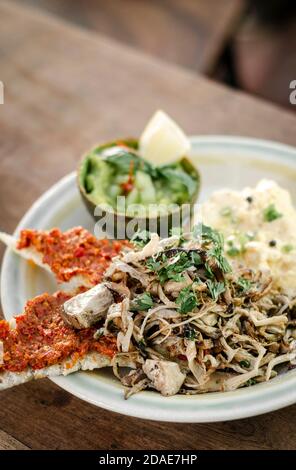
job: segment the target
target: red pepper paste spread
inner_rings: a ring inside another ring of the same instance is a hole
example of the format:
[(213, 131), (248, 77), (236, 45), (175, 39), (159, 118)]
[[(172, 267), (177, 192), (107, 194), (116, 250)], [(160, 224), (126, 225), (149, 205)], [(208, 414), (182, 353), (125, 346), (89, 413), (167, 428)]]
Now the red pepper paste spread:
[(112, 241), (104, 239), (100, 240), (90, 233), (85, 229), (81, 227), (75, 227), (63, 233), (59, 229), (55, 228), (48, 232), (32, 230), (22, 230), (20, 236), (17, 247), (19, 249), (30, 248), (34, 248), (43, 255), (43, 262), (49, 265), (59, 282), (67, 282), (73, 277), (77, 275), (86, 276), (92, 285), (95, 285), (101, 281), (104, 272), (109, 265), (113, 257), (119, 254), (123, 246), (125, 246), (129, 243), (125, 241)]
[(16, 372), (24, 371), (28, 366), (35, 370), (61, 363), (65, 359), (71, 359), (70, 368), (80, 358), (85, 356), (89, 352), (97, 352), (105, 356), (113, 357), (117, 350), (115, 336), (104, 336), (96, 340), (92, 337), (97, 328), (93, 327), (81, 330), (76, 330), (65, 324), (60, 314), (63, 303), (71, 297), (65, 293), (59, 292), (53, 295), (43, 294), (27, 302), (24, 314), (16, 317), (16, 328), (11, 328), (9, 322), (4, 320), (0, 321), (0, 339), (3, 343), (3, 362), (0, 366), (0, 371), (6, 370)]

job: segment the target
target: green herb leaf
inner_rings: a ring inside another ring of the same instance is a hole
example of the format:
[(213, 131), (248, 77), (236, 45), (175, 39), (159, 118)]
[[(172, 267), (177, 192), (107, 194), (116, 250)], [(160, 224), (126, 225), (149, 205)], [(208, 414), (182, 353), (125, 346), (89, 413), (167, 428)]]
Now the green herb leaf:
[(220, 295), (224, 292), (225, 292), (225, 284), (222, 282), (217, 282), (210, 279), (206, 281), (210, 294), (213, 299), (213, 300), (217, 301)]
[[(207, 245), (212, 244), (212, 247), (209, 247), (208, 250), (207, 257), (211, 257), (214, 258), (219, 268), (225, 273), (231, 272), (232, 270), (230, 265), (226, 259), (223, 254), (224, 246), (224, 239), (222, 234), (208, 226), (201, 224), (197, 224), (193, 229), (193, 237), (200, 239), (202, 243)], [(210, 276), (209, 277), (214, 276), (209, 266), (206, 266)]]
[(246, 382), (246, 386), (251, 386), (256, 384), (257, 383), (256, 379), (252, 378), (250, 379)]
[(131, 239), (131, 242), (135, 245), (140, 248), (143, 248), (150, 240), (150, 232), (146, 230), (142, 230), (144, 231), (137, 231), (133, 236)]
[(147, 347), (146, 343), (144, 338), (143, 338), (139, 340), (137, 344), (140, 351), (142, 355), (142, 356), (147, 357), (146, 347)]
[(238, 248), (234, 247), (232, 247), (228, 249), (226, 253), (231, 257), (233, 257), (237, 256), (241, 254), (241, 252)]
[(248, 368), (250, 367), (250, 362), (247, 360), (243, 360), (239, 362), (239, 364), (241, 367)]
[(146, 263), (147, 268), (157, 274), (160, 282), (162, 284), (168, 280), (182, 281), (184, 279), (182, 273), (191, 266), (192, 266), (192, 262), (189, 255), (184, 252), (180, 252), (174, 259), (169, 258), (163, 253), (156, 258), (149, 258)]
[(192, 251), (191, 254), (192, 264), (196, 267), (197, 267), (203, 264), (201, 257), (199, 254), (199, 253)]
[(236, 232), (234, 236), (236, 238), (227, 241), (227, 244), (230, 248), (226, 251), (227, 255), (233, 257), (241, 255), (245, 253), (246, 249), (246, 245), (249, 241), (254, 240), (255, 236), (253, 233), (247, 232), (246, 233)]
[(153, 300), (150, 293), (145, 292), (134, 299), (132, 306), (132, 309), (143, 311), (149, 310), (153, 305)]
[(295, 247), (291, 244), (285, 244), (287, 245), (283, 245), (281, 249), (282, 252), (286, 254), (287, 254), (294, 250)]
[(226, 259), (223, 255), (222, 247), (217, 245), (216, 244), (213, 248), (208, 251), (207, 256), (210, 256), (215, 259), (216, 263), (221, 270), (225, 273), (228, 273), (232, 271), (232, 269), (230, 265)]
[(192, 290), (190, 285), (189, 287), (183, 288), (180, 292), (176, 300), (177, 305), (179, 306), (178, 309), (180, 313), (185, 314), (192, 311), (199, 303), (196, 296), (194, 292)]
[(189, 340), (194, 341), (196, 338), (197, 337), (195, 329), (190, 326), (187, 324), (185, 325), (184, 326), (184, 337)]
[(242, 277), (240, 277), (236, 282), (236, 283), (240, 288), (242, 292), (246, 292), (250, 290), (252, 286), (252, 282), (249, 280)]
[(220, 212), (221, 216), (225, 217), (229, 217), (233, 215), (233, 212), (231, 208), (232, 207), (226, 206), (222, 208)]
[(175, 185), (179, 185), (184, 186), (187, 191), (190, 198), (195, 192), (196, 190), (196, 180), (195, 180), (187, 173), (183, 170), (178, 170), (178, 169), (167, 166), (162, 166), (164, 167), (158, 167), (157, 170), (158, 174), (166, 179), (171, 182), (173, 181)]
[(264, 221), (269, 222), (271, 222), (283, 216), (276, 208), (274, 204), (270, 204), (269, 206), (264, 209), (263, 215)]
[(223, 235), (219, 232), (210, 227), (205, 225), (201, 223), (200, 223), (193, 227), (192, 233), (194, 238), (198, 239), (202, 239), (200, 240), (205, 243), (209, 243), (211, 242), (218, 246), (223, 247), (224, 241)]
[(207, 261), (205, 264), (206, 277), (210, 279), (215, 279), (215, 277), (210, 266), (209, 265)]
[(147, 161), (142, 158), (133, 151), (133, 149), (128, 150), (122, 147), (118, 146), (114, 146), (104, 150), (103, 154), (104, 161), (110, 164), (115, 168), (117, 172), (122, 173), (128, 174), (131, 168), (131, 163), (133, 166), (133, 171), (135, 172), (140, 169), (150, 174), (154, 175), (155, 171), (154, 167)]

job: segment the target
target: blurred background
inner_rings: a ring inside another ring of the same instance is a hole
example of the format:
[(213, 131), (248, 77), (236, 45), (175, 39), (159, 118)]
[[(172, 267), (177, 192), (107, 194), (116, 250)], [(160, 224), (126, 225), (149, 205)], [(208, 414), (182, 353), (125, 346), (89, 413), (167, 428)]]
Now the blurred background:
[(296, 107), (289, 104), (290, 82), (296, 79), (296, 0), (290, 0), (17, 0), (21, 3), (30, 5), (37, 9), (49, 12), (69, 22), (109, 37), (164, 60), (175, 63), (233, 87), (295, 111)]

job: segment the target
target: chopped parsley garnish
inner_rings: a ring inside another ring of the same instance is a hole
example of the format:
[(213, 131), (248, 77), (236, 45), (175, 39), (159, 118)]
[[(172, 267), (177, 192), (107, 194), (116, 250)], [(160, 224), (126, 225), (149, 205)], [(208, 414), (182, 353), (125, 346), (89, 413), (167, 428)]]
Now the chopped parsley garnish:
[(237, 284), (240, 288), (242, 292), (246, 292), (250, 290), (252, 286), (252, 282), (249, 280), (242, 277), (240, 277), (236, 282)]
[(206, 277), (210, 279), (215, 279), (214, 273), (213, 272), (208, 262), (206, 262), (205, 265)]
[(197, 337), (195, 329), (193, 328), (187, 324), (185, 325), (184, 326), (184, 331), (183, 329), (184, 335), (184, 337), (189, 340), (194, 341), (196, 338)]
[(184, 279), (182, 273), (187, 269), (192, 266), (192, 261), (190, 255), (184, 252), (182, 252), (173, 258), (168, 258), (164, 253), (160, 254), (157, 258), (148, 258), (146, 265), (149, 269), (157, 274), (160, 282), (162, 284), (168, 280), (181, 281)]
[(200, 266), (202, 264), (202, 260), (200, 255), (199, 254), (199, 253), (193, 251), (192, 250), (191, 255), (192, 264), (196, 267)]
[(276, 208), (274, 204), (270, 204), (269, 206), (264, 209), (263, 213), (263, 217), (265, 222), (271, 222), (282, 217), (283, 216)]
[(213, 299), (213, 300), (217, 301), (220, 295), (224, 292), (225, 292), (225, 284), (222, 282), (217, 282), (210, 279), (206, 282), (211, 296)]
[(199, 223), (193, 229), (193, 237), (197, 239), (202, 239), (202, 242), (206, 243), (206, 244), (211, 242), (215, 245), (223, 247), (224, 242), (223, 235), (219, 232), (206, 225)]
[(132, 310), (136, 310), (143, 311), (149, 310), (153, 305), (153, 300), (150, 293), (146, 292), (145, 292), (134, 299), (134, 301), (132, 305)]
[(215, 259), (216, 263), (221, 270), (225, 273), (229, 273), (232, 270), (230, 265), (226, 259), (223, 254), (223, 244), (222, 246), (218, 245), (214, 245), (214, 247), (209, 250), (207, 254), (208, 258), (209, 256)]
[(145, 338), (143, 338), (138, 341), (138, 346), (140, 350), (142, 355), (145, 357), (147, 357), (146, 347), (147, 347), (146, 343), (144, 339)]
[(239, 364), (241, 367), (248, 368), (250, 367), (250, 362), (247, 360), (243, 360), (239, 362)]
[(182, 289), (179, 294), (176, 300), (176, 302), (178, 306), (178, 311), (183, 314), (186, 314), (190, 312), (196, 307), (200, 304), (199, 303), (196, 296), (194, 292), (192, 291), (191, 286)]
[(220, 212), (221, 216), (226, 217), (231, 217), (233, 214), (233, 212), (231, 208), (232, 207), (226, 206), (222, 208)]
[(233, 257), (241, 255), (245, 253), (246, 249), (246, 244), (250, 241), (254, 240), (255, 239), (255, 235), (253, 233), (249, 232), (243, 233), (238, 232), (234, 234), (234, 239), (229, 240), (228, 239), (227, 244), (229, 247), (226, 252), (228, 256)]
[(232, 256), (230, 257), (234, 257), (237, 256), (241, 254), (241, 251), (236, 247), (232, 247), (234, 246), (230, 247), (227, 251), (227, 255)]
[[(209, 248), (207, 254), (207, 258), (211, 257), (214, 259), (217, 265), (224, 273), (228, 273), (232, 270), (230, 265), (224, 256), (223, 252), (224, 248), (224, 239), (222, 234), (208, 226), (201, 224), (199, 224), (193, 228), (193, 236), (196, 238), (201, 238), (202, 243), (206, 245), (213, 244)], [(209, 277), (212, 277), (212, 272), (207, 263), (206, 267), (209, 273)]]
[(131, 239), (131, 242), (135, 245), (140, 248), (143, 248), (150, 240), (150, 232), (146, 230), (142, 230), (144, 231), (137, 231)]
[(283, 245), (281, 249), (282, 252), (286, 254), (287, 254), (294, 250), (295, 247), (291, 244), (285, 244), (287, 245)]
[(246, 382), (247, 387), (248, 386), (251, 386), (256, 384), (257, 383), (256, 379), (252, 378), (250, 379)]
[[(183, 248), (178, 248), (172, 249), (149, 258), (146, 262), (146, 267), (156, 274), (161, 284), (169, 280), (180, 281), (184, 280), (183, 273), (190, 268), (199, 268), (204, 266), (207, 278), (215, 281), (217, 268), (220, 270), (220, 276), (224, 273), (228, 273), (232, 270), (230, 265), (224, 255), (224, 240), (222, 235), (218, 232), (207, 226), (201, 224), (193, 229), (195, 236), (203, 238), (201, 240), (202, 249), (197, 249), (187, 250)], [(222, 286), (218, 282), (217, 287), (218, 291), (222, 290)], [(215, 293), (215, 287), (213, 284), (213, 292)]]

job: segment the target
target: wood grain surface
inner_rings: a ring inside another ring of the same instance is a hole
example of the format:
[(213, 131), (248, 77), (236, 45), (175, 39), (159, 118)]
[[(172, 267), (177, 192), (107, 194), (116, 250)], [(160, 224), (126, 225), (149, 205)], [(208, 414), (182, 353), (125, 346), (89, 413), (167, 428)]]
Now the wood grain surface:
[[(49, 186), (74, 168), (82, 152), (97, 142), (120, 136), (138, 135), (150, 115), (158, 108), (163, 108), (176, 119), (189, 134), (238, 134), (272, 139), (296, 145), (296, 119), (294, 115), (227, 89), (177, 67), (167, 65), (99, 36), (78, 29), (10, 2), (0, 1), (0, 78), (5, 84), (5, 102), (0, 108), (0, 230), (12, 231), (20, 218), (38, 196), (42, 194)], [(118, 415), (87, 404), (60, 389), (48, 380), (29, 383), (1, 393), (0, 422), (0, 445), (18, 448), (19, 443), (31, 449), (282, 449), (295, 449), (296, 440), (294, 430), (296, 406), (254, 418), (224, 423), (200, 424), (176, 424), (145, 421)]]
[(205, 73), (211, 73), (228, 39), (233, 32), (243, 13), (245, 5), (244, 0), (122, 0), (18, 0), (22, 3), (28, 3), (44, 10), (55, 14), (82, 27), (95, 31), (168, 61)]
[(28, 447), (27, 447), (17, 440), (15, 439), (10, 435), (0, 430), (0, 450), (28, 450)]

